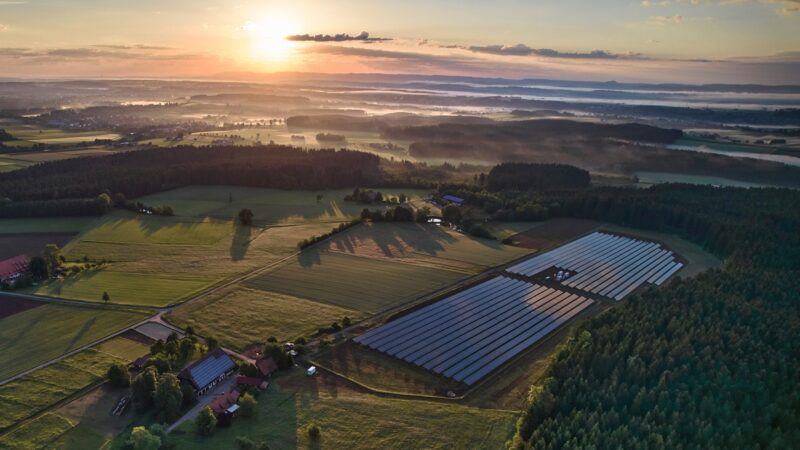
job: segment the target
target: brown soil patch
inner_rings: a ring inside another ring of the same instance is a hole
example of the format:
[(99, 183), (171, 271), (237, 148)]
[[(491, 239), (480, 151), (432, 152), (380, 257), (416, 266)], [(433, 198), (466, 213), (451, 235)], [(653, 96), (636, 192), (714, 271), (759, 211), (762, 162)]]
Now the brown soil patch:
[(43, 305), (45, 303), (21, 299), (3, 295), (0, 294), (0, 319)]
[(520, 247), (539, 250), (546, 250), (561, 244), (600, 227), (604, 223), (596, 221), (581, 219), (552, 219), (538, 225), (524, 232), (511, 236), (511, 240), (513, 241)]
[(62, 247), (70, 241), (77, 233), (68, 233), (24, 233), (0, 234), (0, 260), (4, 260), (19, 255), (26, 255), (30, 257), (39, 255), (47, 244), (55, 244)]
[(148, 346), (154, 344), (155, 340), (133, 329), (128, 329), (119, 336)]

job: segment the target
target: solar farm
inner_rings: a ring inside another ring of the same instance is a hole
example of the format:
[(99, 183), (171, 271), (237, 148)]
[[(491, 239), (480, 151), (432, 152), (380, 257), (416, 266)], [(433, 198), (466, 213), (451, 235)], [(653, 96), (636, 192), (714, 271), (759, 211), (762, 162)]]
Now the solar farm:
[(660, 285), (684, 266), (671, 251), (656, 243), (600, 232), (594, 232), (553, 250), (527, 259), (506, 269), (506, 274), (500, 275), (452, 295), (364, 333), (354, 339), (357, 343), (465, 384), (472, 385), (525, 350), (540, 341), (600, 299), (620, 300), (646, 283)]
[(619, 301), (645, 283), (660, 285), (684, 266), (678, 261), (673, 253), (656, 243), (599, 232), (594, 232), (552, 251), (528, 259), (507, 269), (509, 273), (533, 278), (550, 272), (544, 279), (552, 279), (567, 287)]

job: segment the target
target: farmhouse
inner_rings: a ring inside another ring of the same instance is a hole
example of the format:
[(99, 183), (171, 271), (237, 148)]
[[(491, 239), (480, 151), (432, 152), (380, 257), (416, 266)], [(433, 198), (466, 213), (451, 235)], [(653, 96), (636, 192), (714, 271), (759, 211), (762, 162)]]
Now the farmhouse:
[(28, 270), (28, 257), (25, 255), (19, 255), (0, 262), (0, 282), (5, 283), (13, 282)]
[(442, 196), (442, 198), (445, 202), (456, 205), (457, 206), (461, 206), (464, 204), (465, 200), (462, 198), (456, 196), (450, 195), (446, 195)]
[(237, 390), (233, 389), (226, 393), (218, 394), (208, 405), (217, 417), (219, 423), (224, 425), (229, 423), (231, 418), (235, 415), (239, 408), (238, 402), (240, 394)]
[(203, 395), (219, 383), (235, 372), (236, 368), (235, 362), (221, 349), (217, 348), (202, 358), (183, 369), (179, 374), (179, 378), (191, 384), (195, 389), (198, 396)]

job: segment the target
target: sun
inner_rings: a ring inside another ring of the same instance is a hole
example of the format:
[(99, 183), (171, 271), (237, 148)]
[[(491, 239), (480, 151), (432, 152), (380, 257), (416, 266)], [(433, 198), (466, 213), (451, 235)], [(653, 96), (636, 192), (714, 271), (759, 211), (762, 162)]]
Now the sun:
[(253, 55), (256, 59), (274, 62), (285, 62), (290, 58), (294, 48), (294, 43), (285, 38), (290, 35), (296, 34), (297, 29), (293, 21), (284, 17), (269, 17), (262, 20), (248, 22), (242, 28), (250, 36)]

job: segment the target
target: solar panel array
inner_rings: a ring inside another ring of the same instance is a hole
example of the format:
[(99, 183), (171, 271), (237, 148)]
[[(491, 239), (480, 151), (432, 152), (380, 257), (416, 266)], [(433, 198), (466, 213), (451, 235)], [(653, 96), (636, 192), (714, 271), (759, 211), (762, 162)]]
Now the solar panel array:
[(474, 383), (498, 367), (546, 336), (592, 304), (593, 300), (568, 292), (504, 276), (499, 276), (448, 297), (365, 333), (355, 338), (356, 342), (469, 385)]
[(229, 370), (233, 370), (236, 366), (233, 360), (226, 353), (220, 352), (209, 354), (206, 358), (189, 369), (189, 371), (197, 386), (201, 389)]
[(600, 232), (594, 232), (554, 250), (531, 258), (511, 267), (507, 271), (511, 273), (532, 277), (554, 267), (569, 272), (571, 276), (559, 281), (564, 285), (572, 288), (613, 299), (620, 300), (645, 283), (660, 285), (681, 268), (683, 264), (676, 260), (672, 251), (662, 248), (659, 244)]

